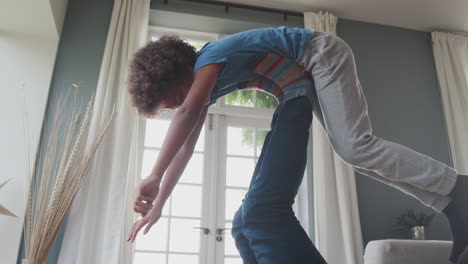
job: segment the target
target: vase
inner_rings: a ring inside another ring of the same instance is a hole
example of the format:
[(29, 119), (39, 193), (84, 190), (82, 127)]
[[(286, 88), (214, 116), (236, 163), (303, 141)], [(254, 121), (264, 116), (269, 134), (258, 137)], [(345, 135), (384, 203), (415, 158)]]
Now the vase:
[(412, 234), (412, 239), (419, 240), (424, 240), (425, 238), (425, 233), (424, 226), (415, 226), (411, 228)]
[[(23, 258), (21, 264), (33, 264), (33, 262), (28, 260), (27, 258)], [(44, 264), (43, 262), (42, 264)]]

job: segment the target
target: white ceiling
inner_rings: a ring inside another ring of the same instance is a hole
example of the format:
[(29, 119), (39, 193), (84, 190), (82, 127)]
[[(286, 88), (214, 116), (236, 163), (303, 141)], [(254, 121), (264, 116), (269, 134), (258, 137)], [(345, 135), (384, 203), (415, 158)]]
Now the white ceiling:
[(221, 0), (227, 2), (251, 5), (302, 12), (307, 11), (317, 11), (321, 10), (331, 12), (340, 18), (367, 22), (423, 31), (430, 32), (435, 30), (466, 34), (468, 35), (468, 0)]
[(36, 0), (32, 1), (28, 0), (0, 0), (0, 32), (5, 33), (13, 34), (34, 35), (58, 38), (57, 32), (49, 0)]

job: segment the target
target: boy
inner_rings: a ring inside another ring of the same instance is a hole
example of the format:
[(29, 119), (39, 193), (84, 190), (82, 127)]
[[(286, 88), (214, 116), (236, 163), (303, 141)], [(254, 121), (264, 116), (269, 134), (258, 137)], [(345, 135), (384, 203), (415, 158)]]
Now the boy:
[[(468, 244), (468, 211), (466, 207), (468, 180), (446, 165), (431, 158), (401, 145), (381, 139), (372, 134), (372, 129), (367, 112), (367, 104), (358, 79), (353, 55), (349, 46), (340, 38), (331, 34), (313, 30), (283, 27), (266, 28), (244, 31), (206, 44), (200, 51), (196, 52), (193, 47), (174, 36), (163, 36), (159, 41), (147, 44), (136, 53), (130, 66), (129, 89), (133, 104), (143, 116), (150, 117), (157, 116), (162, 109), (179, 109), (172, 121), (155, 165), (149, 176), (138, 187), (135, 201), (134, 210), (143, 216), (131, 229), (128, 240), (133, 242), (140, 229), (146, 224), (145, 234), (159, 218), (163, 207), (190, 158), (204, 122), (208, 107), (220, 97), (232, 91), (253, 88), (261, 89), (274, 95), (279, 101), (248, 191), (233, 219), (232, 235), (244, 263), (274, 264), (297, 263), (326, 263), (314, 246), (294, 216), (292, 205), (305, 169), (308, 135), (313, 113), (329, 137), (334, 151), (356, 171), (399, 189), (448, 217), (454, 241), (450, 259), (455, 264)], [(158, 190), (163, 174), (167, 175)]]

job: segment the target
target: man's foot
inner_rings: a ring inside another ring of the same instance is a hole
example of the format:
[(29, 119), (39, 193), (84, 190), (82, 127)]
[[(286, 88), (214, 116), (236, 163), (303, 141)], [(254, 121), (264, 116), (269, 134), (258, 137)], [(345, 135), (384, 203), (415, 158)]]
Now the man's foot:
[[(451, 262), (459, 264), (468, 264), (468, 262), (456, 262), (460, 259), (460, 257), (468, 246), (468, 176), (463, 175), (459, 175), (454, 188), (448, 196), (450, 196), (452, 200), (446, 208), (442, 211), (446, 216), (450, 224), (450, 229), (452, 234), (453, 244), (450, 259)], [(467, 258), (468, 256), (464, 256), (463, 259)]]

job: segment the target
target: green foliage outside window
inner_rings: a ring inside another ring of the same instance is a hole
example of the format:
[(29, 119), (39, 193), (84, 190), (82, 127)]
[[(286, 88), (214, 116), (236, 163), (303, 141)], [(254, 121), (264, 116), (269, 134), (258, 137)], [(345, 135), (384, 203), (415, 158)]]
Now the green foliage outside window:
[[(276, 98), (272, 95), (262, 91), (258, 90), (237, 90), (239, 91), (232, 92), (225, 96), (226, 104), (233, 105), (247, 106), (259, 108), (265, 108), (272, 109), (276, 107), (278, 103)], [(254, 95), (256, 93), (256, 103), (254, 106)]]

